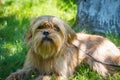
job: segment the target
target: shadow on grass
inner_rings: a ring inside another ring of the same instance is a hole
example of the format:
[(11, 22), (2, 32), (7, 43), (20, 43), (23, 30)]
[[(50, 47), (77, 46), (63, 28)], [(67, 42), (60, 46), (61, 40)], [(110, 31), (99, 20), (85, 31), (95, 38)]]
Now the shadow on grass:
[(25, 56), (27, 52), (28, 48), (27, 50), (27, 47), (24, 42), (25, 35), (27, 31), (27, 29), (29, 26), (29, 19), (24, 19), (26, 18), (20, 19), (19, 19), (15, 16), (9, 16), (7, 17), (0, 17), (0, 80), (4, 80), (9, 74), (17, 70), (18, 69), (22, 68), (25, 58)]

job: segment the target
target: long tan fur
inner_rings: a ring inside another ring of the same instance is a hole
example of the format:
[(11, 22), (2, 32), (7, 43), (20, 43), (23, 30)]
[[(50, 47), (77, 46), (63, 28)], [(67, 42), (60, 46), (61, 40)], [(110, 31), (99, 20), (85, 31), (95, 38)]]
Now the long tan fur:
[(27, 55), (27, 58), (24, 65), (23, 69), (11, 74), (12, 75), (8, 76), (6, 80), (22, 79), (24, 77), (30, 73), (36, 71), (40, 74), (39, 75), (35, 80), (49, 80), (53, 78), (57, 79), (58, 80), (67, 80), (72, 77), (73, 77), (74, 71), (75, 73), (77, 67), (79, 66), (81, 62), (85, 62), (88, 63), (93, 70), (96, 71), (103, 76), (111, 75), (114, 73), (113, 69), (115, 68), (96, 62), (90, 57), (85, 54), (85, 52), (88, 53), (96, 59), (100, 61), (112, 64), (116, 64), (119, 65), (120, 63), (120, 52), (118, 48), (111, 42), (107, 39), (100, 36), (94, 35), (90, 35), (82, 33), (80, 33), (76, 34), (66, 23), (59, 19), (53, 16), (42, 16), (37, 18), (32, 22), (32, 23), (26, 37), (26, 40), (30, 48)]

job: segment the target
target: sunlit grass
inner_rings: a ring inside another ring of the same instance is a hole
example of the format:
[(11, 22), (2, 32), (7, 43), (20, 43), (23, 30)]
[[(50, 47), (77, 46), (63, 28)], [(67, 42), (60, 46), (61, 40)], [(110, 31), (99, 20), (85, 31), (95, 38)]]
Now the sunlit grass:
[(8, 55), (11, 55), (15, 53), (16, 51), (16, 46), (8, 43), (9, 44), (4, 44), (2, 48), (5, 49), (7, 49), (10, 54)]
[(74, 22), (77, 10), (77, 6), (72, 2), (70, 1), (72, 0), (69, 0), (65, 2), (62, 0), (57, 1), (59, 0), (23, 0), (25, 1), (21, 0), (4, 0), (3, 3), (3, 5), (6, 5), (6, 8), (5, 6), (3, 12), (5, 13), (2, 15), (6, 16), (11, 15), (16, 15), (18, 19), (19, 18), (33, 18), (37, 16), (46, 15), (53, 15), (58, 17), (69, 22), (70, 21), (72, 20)]

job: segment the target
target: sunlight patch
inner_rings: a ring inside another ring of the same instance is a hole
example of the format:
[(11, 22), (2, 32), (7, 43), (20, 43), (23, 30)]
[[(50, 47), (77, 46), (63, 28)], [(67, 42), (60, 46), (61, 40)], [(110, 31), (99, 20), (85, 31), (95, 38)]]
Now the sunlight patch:
[(8, 43), (6, 43), (1, 47), (7, 50), (8, 51), (10, 56), (21, 51), (22, 51), (22, 47), (19, 45), (15, 45)]
[(10, 55), (14, 54), (16, 51), (17, 50), (15, 45), (9, 44), (11, 43), (7, 43), (3, 45), (3, 48), (9, 51)]

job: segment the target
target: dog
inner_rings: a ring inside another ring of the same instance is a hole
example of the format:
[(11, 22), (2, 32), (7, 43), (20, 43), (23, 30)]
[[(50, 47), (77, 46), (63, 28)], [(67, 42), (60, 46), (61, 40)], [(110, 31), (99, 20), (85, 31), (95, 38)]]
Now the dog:
[[(97, 72), (101, 75), (105, 77), (109, 75), (113, 75), (115, 71), (113, 66), (111, 66), (104, 64), (103, 63), (118, 65), (120, 64), (120, 52), (119, 50), (112, 42), (105, 38), (101, 36), (96, 35), (92, 35), (83, 33), (75, 33), (69, 26), (69, 25), (60, 19), (54, 16), (39, 16), (41, 17), (37, 17), (31, 24), (26, 37), (26, 41), (30, 48), (28, 52), (26, 60), (24, 64), (23, 69), (20, 70), (11, 74), (11, 75), (6, 78), (6, 80), (10, 80), (19, 79), (26, 80), (24, 77), (29, 74), (36, 71), (39, 73), (35, 80), (49, 80), (53, 79), (60, 80), (68, 80), (73, 77), (74, 74), (76, 70), (80, 65), (80, 64), (84, 62), (89, 64), (92, 69)], [(97, 60), (99, 61), (94, 61)], [(102, 63), (99, 62), (104, 62)]]

